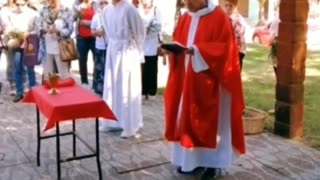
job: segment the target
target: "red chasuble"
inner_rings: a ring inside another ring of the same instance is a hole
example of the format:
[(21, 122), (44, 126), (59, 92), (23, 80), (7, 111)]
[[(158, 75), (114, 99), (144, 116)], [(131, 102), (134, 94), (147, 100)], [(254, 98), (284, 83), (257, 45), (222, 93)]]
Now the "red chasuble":
[[(165, 99), (165, 113), (166, 123), (165, 136), (168, 141), (179, 142), (184, 148), (191, 148), (198, 147), (215, 149), (217, 145), (218, 120), (219, 116), (219, 108), (231, 108), (231, 120), (232, 144), (235, 150), (241, 154), (245, 154), (245, 144), (243, 128), (242, 115), (244, 108), (243, 94), (237, 45), (236, 44), (232, 27), (230, 20), (220, 7), (216, 7), (212, 12), (200, 17), (196, 30), (193, 44), (199, 51), (202, 57), (209, 67), (208, 69), (198, 73), (195, 73), (190, 60), (186, 71), (185, 62), (185, 55), (172, 55), (169, 60), (170, 66), (168, 81), (164, 97)], [(186, 46), (190, 35), (189, 31), (192, 25), (192, 18), (188, 13), (186, 13), (180, 17), (172, 39)], [(221, 85), (231, 96), (231, 103), (229, 107), (219, 107), (219, 89)], [(182, 102), (180, 118), (178, 120), (179, 106)]]

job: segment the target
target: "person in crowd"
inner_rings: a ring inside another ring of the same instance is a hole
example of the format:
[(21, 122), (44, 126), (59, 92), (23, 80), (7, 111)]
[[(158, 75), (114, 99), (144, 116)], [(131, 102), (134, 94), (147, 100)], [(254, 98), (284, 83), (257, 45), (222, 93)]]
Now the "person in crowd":
[(237, 43), (239, 52), (239, 56), (240, 64), (241, 69), (242, 69), (243, 61), (244, 58), (246, 53), (245, 31), (246, 27), (246, 22), (238, 11), (237, 8), (238, 4), (238, 0), (225, 0), (224, 3), (225, 10), (227, 14), (230, 18), (231, 19)]
[[(4, 23), (2, 19), (2, 17), (0, 14), (0, 38), (1, 38), (4, 32), (5, 27)], [(0, 49), (1, 47), (0, 52), (0, 57), (1, 55), (4, 50), (4, 44), (2, 44), (2, 38), (0, 43), (1, 43), (0, 47), (1, 45)], [(1, 96), (3, 86), (3, 82), (0, 81), (0, 94)], [(0, 12), (2, 9), (4, 4), (0, 4), (0, 9), (1, 7)], [(3, 102), (0, 98), (0, 104), (4, 103)]]
[(112, 0), (112, 6), (107, 6), (104, 10), (103, 15), (105, 27), (109, 39), (108, 43), (106, 59), (104, 85), (103, 99), (105, 100), (117, 117), (118, 122), (110, 121), (102, 121), (101, 131), (117, 130), (122, 129), (121, 137), (125, 138), (130, 137), (135, 137), (139, 129), (143, 126), (142, 117), (141, 90), (141, 62), (143, 59), (143, 45), (145, 37), (145, 28), (143, 22), (137, 10), (132, 3), (125, 0)]
[(142, 93), (146, 100), (150, 98), (155, 96), (157, 92), (157, 84), (158, 62), (158, 48), (160, 44), (161, 39), (161, 29), (162, 25), (161, 21), (161, 17), (159, 9), (153, 4), (153, 0), (142, 0), (142, 4), (143, 8), (141, 8), (140, 13), (141, 16), (144, 21), (145, 26), (146, 30), (146, 37), (144, 43), (144, 49), (145, 61), (142, 65)]
[(209, 179), (215, 177), (217, 169), (230, 167), (235, 157), (245, 153), (245, 144), (242, 115), (244, 108), (244, 104), (238, 50), (232, 26), (230, 19), (222, 9), (210, 0), (184, 0), (185, 4), (188, 10), (187, 13), (183, 14), (179, 19), (173, 35), (173, 41), (177, 42), (183, 45), (186, 49), (180, 53), (172, 53), (169, 58), (169, 74), (166, 89), (164, 94), (165, 114), (166, 125), (165, 126), (165, 136), (168, 141), (172, 143), (172, 151), (171, 162), (178, 167), (178, 173), (194, 173), (197, 168), (205, 168), (203, 175), (203, 179)]
[(136, 8), (140, 8), (140, 0), (132, 0), (132, 3)]
[(269, 58), (271, 61), (274, 71), (275, 75), (277, 75), (277, 71), (278, 57), (277, 59), (278, 53), (278, 33), (280, 20), (279, 15), (276, 15), (270, 24), (270, 28), (269, 29), (271, 33), (271, 37), (270, 48)]
[(12, 58), (14, 65), (15, 80), (16, 90), (16, 94), (14, 97), (13, 102), (18, 102), (23, 99), (24, 92), (23, 75), (26, 67), (28, 77), (29, 87), (32, 87), (36, 85), (36, 78), (34, 68), (34, 66), (25, 66), (23, 62), (23, 51), (25, 38), (32, 34), (36, 34), (36, 24), (38, 15), (35, 11), (31, 11), (26, 5), (26, 0), (13, 0), (13, 7), (10, 12), (8, 16), (8, 21), (6, 27), (6, 33), (9, 39), (7, 44), (8, 48), (12, 51)]
[[(90, 26), (92, 21), (92, 19), (95, 13), (95, 10), (93, 6), (93, 2), (90, 0), (82, 0), (81, 3), (77, 3), (77, 0), (73, 6), (75, 14), (75, 18), (77, 22), (76, 29), (77, 48), (80, 56), (79, 59), (79, 67), (82, 85), (89, 90), (88, 69), (87, 65), (88, 59), (88, 57), (89, 49), (93, 55), (94, 55), (95, 49), (95, 37), (92, 35)], [(95, 57), (93, 56), (93, 61)]]
[[(11, 96), (15, 95), (15, 86), (14, 81), (15, 83), (14, 71), (13, 66), (12, 53), (11, 49), (3, 48), (2, 51), (5, 56), (6, 62), (6, 79), (9, 83), (9, 93)], [(0, 15), (5, 27), (7, 26), (9, 19), (9, 13), (13, 7), (13, 0), (2, 1)], [(2, 33), (1, 39), (1, 43), (3, 47), (6, 47), (6, 43), (7, 39), (5, 35), (3, 34)]]
[[(79, 13), (81, 9), (81, 5), (83, 1), (84, 0), (75, 0), (72, 5), (73, 10), (77, 15), (78, 11)], [(93, 0), (92, 2), (91, 0), (91, 6), (94, 8), (95, 12), (98, 8), (99, 10), (99, 7), (97, 1)], [(75, 19), (77, 19), (77, 16), (75, 16)]]
[(97, 94), (102, 97), (103, 92), (104, 80), (105, 61), (106, 53), (106, 49), (108, 41), (106, 32), (108, 31), (104, 29), (103, 25), (103, 21), (102, 12), (105, 7), (108, 3), (108, 1), (106, 0), (97, 0), (96, 3), (97, 3), (99, 8), (98, 8), (96, 13), (93, 18), (91, 24), (91, 31), (92, 35), (96, 37), (95, 48), (94, 72), (93, 83), (93, 88), (96, 94)]
[(47, 79), (50, 73), (58, 73), (62, 79), (66, 78), (70, 76), (68, 69), (68, 63), (61, 61), (60, 54), (59, 46), (59, 42), (58, 42), (60, 38), (69, 38), (73, 31), (73, 15), (71, 9), (67, 8), (62, 5), (60, 0), (48, 0), (48, 4), (43, 7), (40, 11), (39, 27), (38, 32), (41, 38), (41, 42), (45, 42), (39, 44), (41, 45), (40, 49), (45, 50), (45, 55), (42, 56), (44, 57), (43, 68), (44, 79)]

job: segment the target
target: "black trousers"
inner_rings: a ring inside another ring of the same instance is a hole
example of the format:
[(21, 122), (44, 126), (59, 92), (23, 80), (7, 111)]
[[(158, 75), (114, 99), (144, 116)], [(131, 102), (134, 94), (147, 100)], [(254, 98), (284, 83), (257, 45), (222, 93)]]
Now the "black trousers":
[(77, 48), (80, 56), (79, 59), (79, 66), (81, 78), (81, 83), (84, 84), (89, 84), (88, 77), (88, 70), (87, 68), (88, 56), (89, 51), (90, 49), (93, 55), (93, 59), (94, 61), (95, 43), (95, 38), (93, 37), (83, 37), (77, 36)]
[(156, 95), (157, 91), (157, 82), (158, 64), (158, 56), (145, 56), (145, 63), (141, 65), (142, 79), (142, 94), (145, 95)]
[(240, 67), (241, 72), (242, 71), (243, 59), (245, 56), (245, 54), (240, 52), (239, 53)]

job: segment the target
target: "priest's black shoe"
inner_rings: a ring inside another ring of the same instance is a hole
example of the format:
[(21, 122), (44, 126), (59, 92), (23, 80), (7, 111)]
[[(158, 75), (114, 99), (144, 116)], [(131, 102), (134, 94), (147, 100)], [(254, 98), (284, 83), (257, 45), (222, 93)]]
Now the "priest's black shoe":
[(192, 176), (200, 174), (203, 169), (204, 171), (204, 168), (200, 167), (193, 169), (195, 170), (189, 171), (182, 171), (181, 167), (178, 167), (177, 170), (178, 173), (184, 175), (188, 175)]
[(215, 168), (207, 168), (203, 175), (202, 174), (201, 180), (214, 180), (216, 177), (217, 169)]

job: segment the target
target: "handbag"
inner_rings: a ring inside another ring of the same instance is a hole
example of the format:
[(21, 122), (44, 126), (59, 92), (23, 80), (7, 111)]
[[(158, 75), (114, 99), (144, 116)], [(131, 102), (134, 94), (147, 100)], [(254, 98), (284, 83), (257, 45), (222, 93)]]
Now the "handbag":
[(27, 66), (33, 66), (38, 65), (42, 62), (38, 60), (39, 50), (39, 41), (40, 41), (38, 36), (34, 34), (33, 34), (29, 36), (28, 36), (25, 41), (23, 52), (23, 63)]
[(71, 61), (79, 59), (79, 54), (75, 44), (74, 40), (70, 38), (65, 39), (61, 38), (59, 41), (59, 45), (60, 55), (61, 61), (66, 62), (71, 62)]

